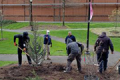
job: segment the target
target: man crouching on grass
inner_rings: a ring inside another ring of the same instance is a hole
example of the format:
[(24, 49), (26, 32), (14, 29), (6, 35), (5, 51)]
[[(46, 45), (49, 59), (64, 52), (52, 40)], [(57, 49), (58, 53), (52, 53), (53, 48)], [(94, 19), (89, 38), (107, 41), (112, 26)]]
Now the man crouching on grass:
[(67, 65), (66, 70), (63, 72), (70, 72), (72, 68), (71, 65), (71, 64), (74, 59), (75, 58), (76, 58), (78, 70), (80, 73), (84, 73), (81, 71), (81, 55), (82, 53), (80, 48), (78, 47), (80, 47), (79, 44), (80, 43), (74, 42), (69, 38), (67, 40), (67, 55), (68, 53)]

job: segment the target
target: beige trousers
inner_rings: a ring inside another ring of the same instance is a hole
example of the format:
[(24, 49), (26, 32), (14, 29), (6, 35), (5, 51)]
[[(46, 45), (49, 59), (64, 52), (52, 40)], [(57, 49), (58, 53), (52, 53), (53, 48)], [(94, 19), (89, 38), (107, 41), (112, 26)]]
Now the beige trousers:
[(46, 44), (44, 45), (47, 55), (46, 53), (47, 57), (47, 59), (50, 55), (50, 45)]

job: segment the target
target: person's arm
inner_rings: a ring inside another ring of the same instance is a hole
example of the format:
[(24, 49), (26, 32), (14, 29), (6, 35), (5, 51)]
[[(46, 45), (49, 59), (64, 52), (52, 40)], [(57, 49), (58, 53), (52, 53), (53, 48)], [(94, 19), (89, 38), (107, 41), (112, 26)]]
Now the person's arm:
[(45, 43), (45, 39), (46, 35), (44, 35), (43, 39), (44, 37), (44, 45)]
[(68, 45), (67, 47), (67, 54), (69, 55), (71, 51)]
[(19, 38), (20, 37), (19, 33), (18, 35), (15, 35), (14, 38), (14, 46), (17, 46), (16, 42), (16, 38)]
[(79, 48), (80, 47), (81, 48), (81, 52), (83, 52), (84, 48), (84, 45), (80, 43), (77, 42)]
[(67, 44), (67, 36), (65, 39), (65, 44)]
[(109, 38), (109, 44), (112, 55), (114, 51), (114, 48), (111, 40)]
[(96, 51), (96, 47), (97, 47), (99, 43), (99, 39), (97, 39), (94, 46), (94, 51)]
[(76, 41), (76, 39), (74, 35), (73, 37), (73, 41), (77, 42)]
[(52, 48), (52, 40), (50, 36), (50, 42)]

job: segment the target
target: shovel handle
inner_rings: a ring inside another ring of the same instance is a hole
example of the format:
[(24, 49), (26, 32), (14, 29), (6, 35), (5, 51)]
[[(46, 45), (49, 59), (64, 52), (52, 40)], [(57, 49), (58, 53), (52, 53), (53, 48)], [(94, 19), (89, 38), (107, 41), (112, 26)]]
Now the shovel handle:
[(19, 49), (22, 50), (25, 54), (29, 56), (29, 54), (23, 51), (24, 50), (22, 48), (18, 46)]
[(116, 66), (120, 61), (120, 58), (117, 63), (115, 65), (109, 72), (110, 73)]

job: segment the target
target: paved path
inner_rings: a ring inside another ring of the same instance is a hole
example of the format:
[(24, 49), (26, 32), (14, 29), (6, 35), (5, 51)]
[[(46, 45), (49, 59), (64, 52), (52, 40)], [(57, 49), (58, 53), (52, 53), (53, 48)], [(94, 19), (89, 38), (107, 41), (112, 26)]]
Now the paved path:
[[(109, 64), (108, 62), (109, 66), (113, 66), (119, 59), (120, 57), (120, 53), (119, 52), (115, 52), (115, 54), (109, 54)], [(8, 55), (0, 54), (0, 61), (17, 61), (17, 55), (12, 55), (6, 54)], [(54, 62), (57, 63), (55, 62), (62, 63), (66, 63), (67, 56), (51, 56), (52, 62)], [(64, 43), (64, 39), (63, 38), (59, 38), (57, 37), (51, 36), (53, 40), (54, 40)], [(31, 30), (4, 30), (7, 31), (14, 32), (18, 32), (23, 33), (21, 32), (28, 31), (29, 32)], [(93, 51), (93, 47), (94, 46), (90, 45), (90, 51)], [(23, 57), (23, 61), (26, 61), (26, 57), (24, 55)], [(84, 60), (82, 56), (82, 63), (84, 64), (83, 60)], [(83, 45), (86, 47), (86, 44)], [(75, 60), (74, 63), (76, 63)], [(42, 36), (43, 36), (43, 35), (42, 34)]]

